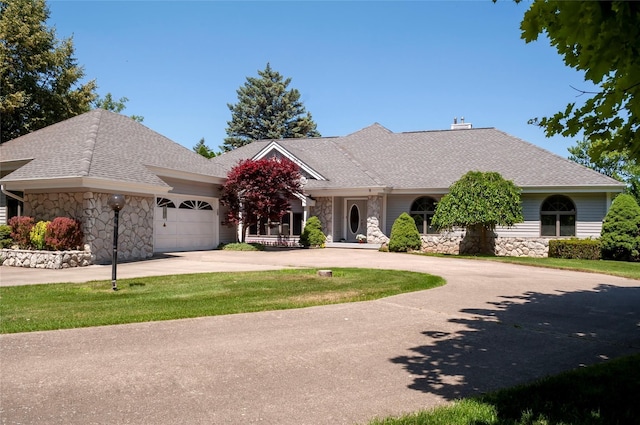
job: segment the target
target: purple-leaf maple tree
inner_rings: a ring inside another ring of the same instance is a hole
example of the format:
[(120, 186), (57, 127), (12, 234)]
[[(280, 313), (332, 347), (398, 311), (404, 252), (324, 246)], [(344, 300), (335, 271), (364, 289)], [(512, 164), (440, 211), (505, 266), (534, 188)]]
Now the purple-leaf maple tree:
[(296, 164), (285, 158), (266, 158), (257, 160), (242, 160), (229, 171), (226, 182), (222, 186), (220, 201), (223, 205), (228, 207), (225, 222), (236, 225), (242, 224), (242, 243), (244, 241), (247, 228), (264, 220), (279, 222), (281, 218), (290, 208), (289, 200), (293, 198), (296, 193), (302, 193), (301, 176), (299, 168)]

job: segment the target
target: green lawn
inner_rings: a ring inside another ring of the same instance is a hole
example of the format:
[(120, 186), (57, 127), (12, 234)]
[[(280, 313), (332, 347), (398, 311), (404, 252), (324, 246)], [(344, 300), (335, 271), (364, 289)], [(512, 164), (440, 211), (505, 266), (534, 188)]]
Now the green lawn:
[(634, 355), (579, 369), (543, 379), (531, 384), (502, 390), (489, 394), (458, 401), (448, 406), (418, 412), (401, 417), (373, 420), (369, 425), (583, 425), (636, 424), (640, 423), (640, 355)]
[(319, 305), (371, 300), (401, 293), (428, 289), (445, 284), (443, 278), (426, 274), (401, 271), (346, 268), (334, 268), (332, 278), (316, 276), (317, 269), (305, 269), (234, 273), (215, 273), (124, 279), (118, 281), (119, 291), (111, 291), (111, 281), (97, 281), (81, 284), (58, 284), (30, 285), (0, 288), (0, 333), (12, 333), (152, 321), (296, 308)]
[(454, 256), (436, 255), (451, 258), (471, 259), (512, 263), (532, 266), (600, 273), (634, 279), (640, 279), (640, 263), (623, 262), (619, 261), (595, 260), (563, 259), (557, 258), (540, 258), (518, 257), (478, 256)]

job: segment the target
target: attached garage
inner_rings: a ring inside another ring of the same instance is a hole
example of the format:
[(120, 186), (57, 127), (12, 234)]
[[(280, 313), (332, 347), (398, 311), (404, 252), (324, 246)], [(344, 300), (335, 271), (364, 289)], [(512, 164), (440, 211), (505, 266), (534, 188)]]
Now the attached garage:
[(203, 198), (167, 196), (168, 197), (157, 197), (154, 218), (154, 252), (162, 252), (204, 250), (213, 249), (218, 245), (217, 220), (218, 202), (216, 198)]

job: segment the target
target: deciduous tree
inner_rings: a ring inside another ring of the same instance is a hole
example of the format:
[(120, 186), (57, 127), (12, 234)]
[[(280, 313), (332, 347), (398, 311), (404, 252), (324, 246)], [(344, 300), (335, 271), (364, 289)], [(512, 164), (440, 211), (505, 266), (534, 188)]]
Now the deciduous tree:
[(605, 147), (609, 142), (608, 140), (599, 140), (591, 141), (585, 138), (574, 146), (567, 148), (570, 154), (569, 159), (580, 164), (627, 184), (626, 192), (635, 197), (636, 201), (640, 203), (640, 162), (631, 158), (627, 150), (622, 152), (615, 150), (611, 150)]
[(288, 88), (292, 78), (284, 79), (282, 75), (272, 69), (268, 63), (266, 68), (258, 73), (259, 77), (248, 77), (244, 85), (237, 90), (238, 104), (227, 104), (232, 114), (231, 121), (226, 122), (228, 126), (226, 130), (228, 136), (224, 141), (222, 148), (227, 151), (243, 146), (255, 140), (270, 139), (320, 137), (316, 124), (300, 100), (300, 91)]
[(582, 91), (582, 95), (589, 96), (583, 104), (569, 103), (565, 109), (551, 116), (530, 120), (545, 129), (547, 136), (557, 135), (574, 136), (582, 131), (589, 140), (594, 141), (598, 139), (611, 141), (604, 147), (619, 152), (628, 152), (631, 158), (640, 161), (640, 3), (631, 1), (564, 1), (546, 0), (532, 2), (521, 23), (522, 37), (526, 42), (536, 41), (541, 34), (545, 34), (569, 67), (585, 72), (585, 79), (598, 86), (598, 91)]
[(265, 158), (257, 160), (243, 160), (230, 170), (222, 187), (220, 200), (222, 204), (228, 207), (226, 222), (236, 225), (241, 225), (241, 238), (240, 242), (244, 242), (247, 228), (264, 220), (278, 222), (290, 207), (290, 201), (297, 193), (302, 193), (301, 177), (298, 165), (287, 159)]
[[(126, 97), (122, 97), (118, 100), (114, 100), (111, 93), (107, 93), (104, 98), (97, 97), (93, 104), (94, 108), (99, 108), (117, 113), (122, 112), (126, 107), (126, 103), (130, 100)], [(138, 122), (143, 122), (144, 118), (143, 116), (135, 115), (129, 116), (134, 120)]]
[(4, 142), (33, 131), (85, 112), (91, 109), (91, 104), (96, 98), (96, 81), (79, 84), (84, 75), (84, 69), (76, 63), (72, 39), (57, 40), (54, 28), (46, 27), (46, 22), (49, 17), (49, 11), (44, 0), (0, 0), (0, 112), (2, 116), (0, 142)]
[(520, 189), (511, 181), (504, 179), (498, 172), (490, 172), (470, 171), (463, 176), (450, 187), (448, 192), (438, 203), (431, 223), (438, 229), (452, 229), (457, 227), (480, 232), (482, 249), (486, 251), (487, 232), (494, 230), (496, 226), (504, 226), (508, 227), (523, 221), (522, 208), (520, 200)]

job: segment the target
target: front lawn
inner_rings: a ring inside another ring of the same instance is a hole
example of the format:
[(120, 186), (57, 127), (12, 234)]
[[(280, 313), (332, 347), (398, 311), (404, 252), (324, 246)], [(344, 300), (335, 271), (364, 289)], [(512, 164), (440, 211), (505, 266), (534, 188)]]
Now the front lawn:
[(234, 273), (215, 273), (122, 279), (118, 281), (119, 292), (112, 291), (110, 281), (97, 281), (81, 284), (70, 283), (0, 287), (0, 333), (11, 333), (175, 319), (296, 308), (320, 305), (372, 300), (397, 294), (433, 288), (444, 284), (444, 279), (432, 275), (405, 271), (344, 268), (333, 268), (333, 277), (319, 277), (314, 269), (290, 269), (286, 270)]
[[(512, 257), (490, 256), (488, 255), (484, 256), (480, 255), (476, 256), (461, 255), (459, 256), (445, 256), (448, 258), (458, 258), (505, 262), (533, 266), (589, 272), (605, 274), (640, 280), (640, 263), (603, 260), (589, 260), (549, 258)], [(440, 257), (445, 255), (436, 255)]]
[(638, 424), (640, 416), (640, 404), (637, 399), (640, 392), (640, 355), (634, 355), (548, 377), (528, 385), (524, 385), (458, 401), (451, 405), (418, 412), (401, 417), (372, 420), (369, 425), (553, 425), (585, 425)]

